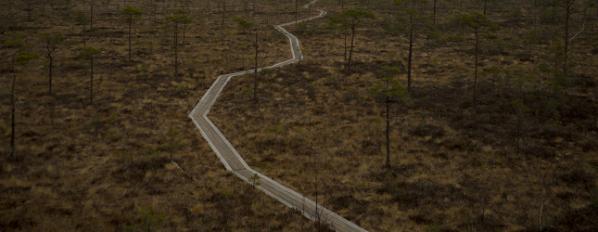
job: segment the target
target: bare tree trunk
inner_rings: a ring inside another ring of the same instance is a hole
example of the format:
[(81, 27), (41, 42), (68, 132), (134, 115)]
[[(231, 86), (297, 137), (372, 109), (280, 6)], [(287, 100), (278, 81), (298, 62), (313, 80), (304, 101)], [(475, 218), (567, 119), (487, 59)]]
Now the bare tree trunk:
[[(301, 214), (303, 214), (304, 216), (305, 212), (305, 196), (303, 196), (302, 199), (302, 203)], [(300, 231), (305, 231), (304, 228), (304, 223), (300, 223)]]
[(318, 174), (317, 165), (314, 166), (316, 166), (315, 185), (315, 216), (317, 224), (317, 231), (320, 231), (321, 227), (321, 216), (319, 210), (318, 197)]
[(411, 93), (412, 79), (413, 54), (414, 38), (414, 32), (415, 28), (414, 21), (414, 16), (416, 8), (416, 4), (414, 0), (411, 0), (409, 8), (410, 8), (411, 12), (409, 12), (409, 35), (408, 33), (409, 41), (408, 55), (407, 74), (407, 91)]
[[(598, 86), (594, 88), (594, 94), (593, 96), (594, 102), (598, 102)], [(597, 130), (598, 128), (598, 114), (593, 114), (594, 122), (594, 126)]]
[(178, 79), (178, 41), (178, 23), (175, 23), (174, 38), (174, 57), (175, 79)]
[(227, 51), (229, 47), (227, 42), (228, 42), (225, 36), (225, 31), (224, 27), (226, 14), (226, 2), (227, 1), (223, 0), (221, 4), (222, 4), (221, 7), (222, 8), (220, 24), (220, 37), (221, 45), (224, 49), (221, 50), (222, 54), (221, 55), (225, 60), (228, 65), (230, 63), (226, 60), (228, 60), (228, 56), (226, 53), (226, 49)]
[(543, 230), (544, 228), (544, 215), (546, 200), (548, 192), (548, 183), (546, 179), (547, 178), (546, 175), (548, 174), (544, 174), (544, 175), (542, 178), (542, 194), (540, 197), (540, 205), (538, 217), (538, 225), (540, 230)]
[[(391, 166), (390, 161), (390, 98), (389, 100), (387, 96), (385, 102), (385, 104), (386, 116), (385, 114), (386, 120), (386, 164), (386, 168), (390, 169)], [(388, 79), (387, 81), (387, 86), (388, 84)]]
[(516, 154), (518, 154), (518, 156), (521, 152), (522, 133), (521, 129), (522, 123), (522, 117), (521, 112), (518, 112), (517, 117), (516, 126), (515, 131), (516, 129), (516, 139), (515, 137), (516, 145)]
[[(344, 42), (344, 52), (343, 61), (347, 66), (348, 54), (348, 37), (346, 29), (343, 30)], [(347, 68), (346, 66), (345, 68)]]
[(563, 75), (568, 78), (569, 69), (569, 65), (568, 58), (570, 42), (570, 28), (569, 23), (570, 19), (573, 9), (573, 5), (575, 1), (576, 0), (565, 0), (565, 9), (564, 30), (564, 35), (563, 42), (564, 40), (563, 69)]
[(12, 158), (16, 158), (16, 153), (15, 136), (16, 106), (16, 95), (15, 91), (16, 87), (16, 82), (17, 76), (16, 71), (13, 63), (12, 71), (13, 69), (13, 74), (11, 90), (11, 106), (12, 104), (11, 111), (11, 129), (10, 150), (10, 157)]
[(408, 80), (407, 88), (408, 92), (411, 92), (412, 80), (412, 69), (413, 55), (414, 31), (413, 18), (413, 14), (411, 14), (410, 18), (410, 22), (409, 41), (408, 62), (408, 68), (407, 66), (408, 76)]
[(253, 91), (254, 97), (254, 101), (257, 105), (258, 101), (257, 89), (258, 87), (258, 53), (259, 49), (258, 36), (258, 30), (256, 25), (255, 34), (255, 54), (254, 73), (254, 87)]
[(225, 19), (227, 10), (226, 5), (227, 7), (226, 2), (226, 0), (223, 0), (222, 3), (222, 11), (221, 26), (224, 26)]
[(91, 0), (90, 3), (90, 31), (94, 30), (93, 29), (93, 25), (94, 11), (94, 4), (93, 0)]
[(49, 95), (52, 95), (53, 77), (53, 58), (52, 53), (49, 47), (48, 46), (48, 51), (47, 55), (48, 61), (48, 91)]
[(181, 30), (182, 30), (181, 37), (181, 46), (184, 50), (185, 46), (185, 41), (187, 29), (187, 24), (183, 24)]
[(433, 22), (435, 26), (437, 23), (437, 0), (434, 0), (433, 3)]
[(349, 52), (348, 59), (348, 72), (351, 72), (352, 68), (352, 62), (353, 54), (355, 39), (355, 34), (356, 26), (354, 23), (351, 27), (351, 39)]
[(94, 59), (93, 54), (90, 58), (90, 104), (93, 104), (93, 98), (94, 76)]
[(474, 61), (474, 74), (473, 93), (473, 102), (472, 104), (475, 109), (477, 106), (477, 91), (478, 79), (478, 75), (479, 51), (479, 29), (475, 27), (475, 48), (474, 52), (475, 56)]
[(131, 46), (131, 40), (132, 22), (132, 16), (129, 16), (128, 21), (128, 61), (131, 62), (131, 55), (132, 51)]

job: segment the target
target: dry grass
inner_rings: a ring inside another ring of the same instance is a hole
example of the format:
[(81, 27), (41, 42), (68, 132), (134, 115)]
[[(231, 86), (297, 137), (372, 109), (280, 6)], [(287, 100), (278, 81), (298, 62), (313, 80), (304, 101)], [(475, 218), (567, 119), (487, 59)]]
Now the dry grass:
[[(252, 40), (238, 30), (231, 19), (236, 16), (247, 17), (247, 13), (236, 11), (226, 14), (224, 29), (220, 30), (221, 15), (211, 12), (193, 11), (193, 23), (187, 28), (185, 41), (181, 49), (181, 78), (173, 78), (171, 28), (161, 17), (168, 15), (167, 7), (155, 24), (147, 13), (137, 21), (134, 31), (133, 62), (127, 63), (126, 27), (116, 5), (97, 6), (93, 36), (84, 44), (96, 46), (103, 51), (96, 59), (96, 97), (93, 105), (88, 104), (88, 62), (76, 58), (76, 49), (83, 45), (81, 26), (71, 26), (72, 22), (59, 17), (60, 10), (35, 9), (33, 22), (26, 22), (13, 29), (24, 34), (35, 51), (42, 53), (44, 48), (37, 38), (42, 32), (58, 30), (68, 36), (56, 55), (55, 96), (48, 96), (43, 58), (19, 70), (17, 90), (17, 161), (6, 158), (9, 146), (1, 146), (0, 185), (0, 230), (13, 231), (194, 231), (238, 231), (242, 230), (303, 231), (314, 228), (307, 220), (266, 196), (253, 190), (226, 171), (187, 117), (188, 112), (218, 74), (249, 67), (252, 57), (235, 51), (250, 51)], [(267, 27), (261, 34), (261, 63), (273, 63), (288, 55), (287, 39)], [(9, 89), (1, 88), (1, 115), (0, 144), (8, 144), (10, 133), (10, 114)], [(291, 19), (289, 12), (290, 4), (266, 6), (256, 17), (259, 21), (282, 22)], [(6, 64), (2, 69), (1, 87), (10, 86), (10, 77)], [(148, 6), (139, 1), (133, 2), (149, 13)], [(6, 58), (12, 50), (3, 48), (0, 52)], [(87, 7), (82, 3), (75, 8), (83, 12)], [(194, 1), (199, 10), (206, 1)], [(179, 170), (173, 161), (179, 164), (186, 172)]]
[[(302, 42), (306, 59), (302, 64), (264, 74), (261, 79), (259, 106), (251, 102), (251, 79), (242, 77), (233, 81), (215, 107), (212, 118), (252, 166), (314, 199), (318, 187), (319, 202), (371, 231), (536, 230), (541, 202), (544, 198), (545, 224), (557, 230), (570, 230), (581, 225), (591, 230), (596, 207), (596, 127), (591, 125), (591, 115), (596, 115), (596, 76), (595, 39), (584, 37), (575, 48), (577, 54), (579, 85), (572, 89), (560, 122), (547, 121), (526, 115), (526, 139), (519, 154), (515, 152), (512, 133), (517, 124), (511, 109), (503, 103), (507, 100), (495, 97), (491, 78), (482, 81), (481, 107), (476, 113), (471, 110), (467, 88), (471, 71), (471, 45), (450, 32), (441, 39), (417, 43), (415, 85), (412, 105), (395, 108), (392, 133), (393, 169), (383, 170), (383, 111), (370, 95), (370, 87), (381, 77), (380, 68), (403, 58), (406, 45), (402, 37), (386, 35), (380, 26), (385, 16), (379, 11), (377, 20), (359, 30), (355, 74), (342, 73), (342, 41), (338, 34), (326, 31), (326, 19), (293, 28)], [(54, 97), (47, 96), (43, 58), (19, 72), (17, 120), (18, 161), (2, 158), (0, 168), (0, 228), (10, 231), (103, 231), (107, 230), (210, 231), (303, 231), (314, 228), (305, 219), (228, 174), (187, 117), (187, 113), (217, 75), (249, 67), (252, 57), (239, 51), (251, 51), (251, 38), (238, 30), (231, 19), (247, 14), (231, 6), (223, 24), (214, 4), (209, 12), (194, 11), (194, 21), (188, 29), (181, 55), (181, 78), (173, 79), (171, 31), (165, 23), (153, 23), (148, 14), (135, 25), (134, 62), (127, 64), (125, 25), (116, 5), (98, 7), (94, 36), (87, 42), (105, 50), (97, 59), (96, 103), (90, 107), (87, 102), (87, 62), (75, 58), (75, 49), (83, 45), (80, 28), (49, 9), (34, 11), (34, 22), (23, 23), (13, 29), (24, 33), (37, 52), (44, 51), (36, 36), (48, 30), (59, 30), (69, 36), (57, 55)], [(500, 39), (510, 51), (505, 54), (488, 51), (483, 60), (484, 67), (512, 63), (525, 63), (526, 46), (506, 43), (516, 40), (517, 33), (502, 30)], [(271, 64), (289, 56), (287, 40), (273, 30), (264, 28), (261, 63)], [(260, 0), (259, 21), (284, 22), (294, 19), (291, 1), (275, 4)], [(3, 87), (0, 91), (0, 125), (0, 144), (9, 144), (9, 90)], [(3, 65), (0, 86), (10, 86), (7, 68)], [(319, 3), (323, 8), (335, 10), (336, 0)], [(498, 43), (484, 44), (496, 51), (506, 50)], [(208, 1), (194, 1), (193, 9), (202, 9)], [(75, 10), (84, 12), (88, 7), (81, 3)], [(0, 154), (8, 153), (8, 146), (0, 146)], [(3, 48), (0, 52), (5, 58), (11, 50)], [(181, 172), (172, 161), (176, 161), (186, 172)], [(533, 51), (542, 51), (547, 47), (534, 47)], [(18, 11), (17, 18), (24, 18), (24, 12)], [(147, 13), (150, 5), (142, 5)]]
[[(510, 103), (512, 95), (496, 97), (493, 77), (483, 73), (480, 107), (474, 112), (471, 107), (471, 94), (468, 88), (472, 71), (471, 44), (461, 37), (432, 46), (437, 41), (420, 39), (416, 46), (415, 85), (411, 105), (396, 107), (392, 127), (392, 170), (384, 170), (384, 133), (383, 108), (371, 96), (370, 89), (382, 76), (383, 67), (403, 58), (406, 44), (401, 37), (391, 37), (379, 26), (387, 15), (379, 13), (376, 21), (362, 27), (359, 32), (355, 73), (347, 74), (342, 71), (342, 37), (337, 33), (328, 32), (325, 20), (294, 28), (303, 45), (306, 61), (293, 67), (266, 74), (262, 79), (260, 104), (254, 105), (250, 100), (250, 79), (239, 78), (232, 82), (216, 105), (211, 117), (251, 165), (314, 199), (317, 187), (321, 203), (371, 231), (509, 231), (536, 230), (542, 204), (544, 226), (558, 230), (578, 230), (597, 227), (591, 220), (596, 200), (597, 126), (592, 118), (598, 108), (594, 95), (596, 79), (596, 55), (587, 47), (595, 46), (592, 36), (580, 39), (575, 48), (577, 80), (584, 84), (573, 84), (560, 110), (561, 117), (558, 121), (546, 120), (541, 116), (525, 115), (522, 130), (525, 135), (519, 153), (516, 147), (513, 134), (518, 125)], [(487, 49), (482, 62), (484, 70), (496, 66), (507, 67), (515, 62), (530, 66), (530, 62), (519, 59), (530, 51), (547, 54), (545, 47), (528, 47), (512, 43), (520, 36), (508, 28), (496, 33), (499, 37), (484, 45)], [(541, 91), (537, 99), (533, 93), (526, 102), (532, 110), (539, 109), (544, 100), (554, 97)], [(498, 12), (495, 16), (499, 21), (506, 16)], [(510, 50), (498, 53), (491, 49), (500, 51), (508, 46)], [(322, 8), (334, 9), (331, 3)], [(576, 222), (570, 222), (575, 217), (581, 218)], [(447, 33), (446, 37), (459, 36)]]

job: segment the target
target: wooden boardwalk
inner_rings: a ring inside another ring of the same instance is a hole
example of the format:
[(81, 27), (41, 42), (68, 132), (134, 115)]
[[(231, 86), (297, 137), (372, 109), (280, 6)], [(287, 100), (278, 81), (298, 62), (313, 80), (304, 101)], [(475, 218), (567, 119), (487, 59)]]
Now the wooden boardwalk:
[[(320, 205), (316, 205), (312, 200), (308, 199), (301, 194), (291, 189), (252, 169), (245, 161), (217, 127), (212, 122), (208, 117), (210, 110), (225, 87), (232, 78), (248, 74), (254, 73), (253, 69), (219, 76), (191, 112), (189, 116), (200, 131), (227, 170), (231, 172), (244, 181), (255, 186), (258, 189), (287, 206), (300, 212), (309, 219), (315, 221), (319, 221), (335, 231), (348, 232), (360, 232), (367, 231), (362, 228)], [(284, 27), (324, 17), (327, 13), (323, 10), (319, 10), (319, 15), (300, 20), (274, 26), (275, 29), (286, 36), (289, 40), (292, 58), (271, 66), (259, 68), (258, 71), (283, 67), (303, 60), (303, 56), (298, 38), (294, 35), (286, 30)], [(308, 8), (318, 1), (314, 0), (304, 6), (304, 8)]]

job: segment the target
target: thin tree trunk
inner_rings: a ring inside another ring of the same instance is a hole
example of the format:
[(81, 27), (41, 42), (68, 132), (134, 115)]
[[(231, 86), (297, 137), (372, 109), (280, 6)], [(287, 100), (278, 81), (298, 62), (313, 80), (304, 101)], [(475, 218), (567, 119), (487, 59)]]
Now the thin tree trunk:
[(535, 30), (536, 26), (537, 28), (538, 22), (538, 12), (539, 10), (537, 4), (537, 0), (533, 0), (532, 13), (533, 13), (532, 16), (533, 17), (532, 22)]
[(221, 45), (224, 49), (221, 50), (222, 54), (221, 55), (225, 60), (226, 64), (229, 64), (228, 59), (227, 53), (226, 53), (229, 47), (228, 44), (228, 42), (225, 36), (225, 32), (224, 25), (225, 23), (226, 1), (222, 1), (222, 5), (221, 8), (222, 8), (220, 24), (220, 37)]
[[(348, 55), (348, 38), (346, 28), (344, 31), (343, 29), (344, 43), (344, 50), (343, 63), (344, 61), (345, 65), (347, 65)], [(345, 68), (347, 68), (346, 66)]]
[(413, 15), (411, 14), (410, 18), (410, 22), (409, 41), (408, 62), (408, 81), (407, 88), (408, 92), (411, 92), (412, 80), (412, 68), (413, 56), (414, 30), (413, 19)]
[(563, 76), (568, 77), (569, 68), (568, 65), (569, 65), (568, 58), (569, 51), (570, 41), (569, 23), (573, 5), (574, 0), (566, 0), (565, 3), (565, 9), (564, 30), (564, 39), (563, 70)]
[[(301, 214), (305, 214), (305, 196), (303, 196), (302, 199), (302, 203), (301, 208), (302, 206), (301, 210)], [(300, 231), (305, 231), (304, 228), (304, 223), (300, 223)]]
[[(594, 122), (594, 126), (597, 130), (598, 128), (598, 114), (593, 114)], [(594, 101), (594, 102), (598, 102), (598, 89), (595, 89), (594, 96), (593, 95)]]
[[(521, 112), (517, 112), (517, 118), (515, 131), (516, 135), (515, 141), (516, 141), (516, 153), (518, 156), (521, 152), (522, 133), (522, 128), (521, 130), (522, 124), (522, 117)], [(519, 109), (518, 111), (520, 111)]]
[(319, 211), (318, 196), (318, 174), (317, 165), (314, 166), (316, 166), (315, 185), (315, 214), (317, 225), (317, 231), (320, 231), (321, 225), (321, 220)]
[(11, 130), (10, 151), (10, 157), (15, 159), (16, 155), (15, 134), (16, 108), (16, 95), (15, 91), (16, 87), (16, 82), (17, 76), (16, 71), (13, 63), (13, 74), (11, 92), (11, 106), (12, 104), (11, 111)]
[(181, 39), (181, 46), (184, 50), (185, 46), (185, 40), (186, 34), (187, 24), (183, 24), (181, 30), (182, 30)]
[(433, 22), (435, 26), (437, 23), (437, 0), (434, 0), (433, 5)]
[(93, 54), (90, 58), (90, 104), (93, 104), (93, 95), (94, 77), (94, 59)]
[(53, 97), (53, 101), (50, 102), (50, 122), (51, 126), (54, 126), (55, 122), (55, 115), (56, 101)]
[(553, 11), (553, 16), (555, 16), (555, 19), (553, 20), (556, 20), (556, 17), (558, 13), (558, 8), (560, 3), (564, 2), (565, 3), (569, 1), (567, 0), (552, 0), (551, 3)]
[(390, 102), (387, 96), (386, 99), (385, 104), (386, 116), (386, 162), (386, 167), (389, 168), (391, 167), (390, 160)]
[(544, 199), (541, 199), (540, 208), (538, 218), (538, 224), (540, 231), (542, 231), (544, 227), (543, 216), (544, 212), (544, 208), (545, 204)]
[(351, 72), (352, 66), (352, 60), (354, 47), (355, 39), (355, 29), (356, 25), (354, 23), (351, 28), (351, 38), (349, 54), (348, 61), (348, 72)]
[(94, 5), (93, 0), (92, 1), (91, 3), (90, 1), (90, 31), (94, 30), (93, 29), (93, 23), (94, 9)]
[(48, 91), (49, 95), (52, 95), (53, 89), (52, 90), (53, 82), (53, 57), (50, 51), (49, 50), (47, 55), (48, 59)]
[(254, 73), (254, 91), (253, 89), (254, 95), (254, 101), (257, 105), (258, 101), (257, 89), (258, 87), (258, 53), (259, 49), (258, 36), (258, 30), (256, 27), (255, 32), (255, 54)]
[(131, 46), (131, 40), (132, 22), (132, 16), (129, 16), (128, 23), (128, 61), (131, 62), (131, 55), (132, 51)]
[(222, 12), (221, 23), (221, 27), (225, 26), (224, 25), (226, 13), (226, 0), (223, 0), (222, 3)]
[(546, 175), (548, 174), (544, 174), (544, 175), (542, 178), (542, 194), (540, 197), (540, 207), (538, 217), (538, 225), (540, 230), (543, 230), (544, 228), (544, 215), (546, 200), (548, 192), (546, 191), (548, 190), (547, 186)]
[(473, 93), (473, 101), (472, 105), (475, 107), (473, 108), (477, 107), (477, 91), (478, 75), (479, 51), (479, 30), (477, 27), (475, 30), (475, 48), (474, 55), (475, 53), (474, 64), (474, 74)]
[(407, 88), (408, 92), (411, 92), (412, 80), (412, 70), (413, 56), (414, 34), (415, 27), (414, 22), (414, 16), (416, 7), (415, 5), (415, 1), (413, 0), (411, 1), (410, 2), (410, 7), (411, 11), (409, 14), (409, 48), (408, 55), (407, 76), (408, 74), (407, 81)]
[(174, 59), (175, 75), (175, 79), (178, 79), (178, 23), (175, 23), (174, 38)]

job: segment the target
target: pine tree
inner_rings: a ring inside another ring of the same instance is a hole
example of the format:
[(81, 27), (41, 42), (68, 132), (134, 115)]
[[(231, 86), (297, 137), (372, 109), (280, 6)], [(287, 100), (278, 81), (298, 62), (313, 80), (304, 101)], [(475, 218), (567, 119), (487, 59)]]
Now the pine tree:
[(129, 63), (131, 61), (132, 51), (131, 47), (132, 27), (134, 18), (140, 16), (143, 12), (137, 8), (130, 6), (126, 6), (122, 11), (123, 14), (127, 17), (128, 31), (128, 59)]

